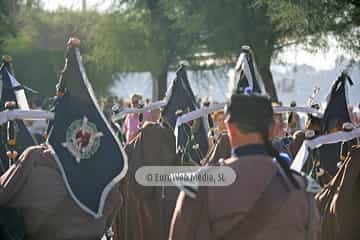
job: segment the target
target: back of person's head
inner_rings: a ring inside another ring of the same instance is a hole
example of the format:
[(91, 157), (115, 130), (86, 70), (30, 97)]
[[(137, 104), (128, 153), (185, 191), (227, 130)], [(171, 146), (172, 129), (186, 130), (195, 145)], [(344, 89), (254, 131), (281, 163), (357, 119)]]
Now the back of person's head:
[(289, 147), (291, 155), (295, 157), (300, 149), (301, 146), (305, 139), (305, 132), (300, 130), (299, 130), (295, 132), (294, 133), (292, 137), (293, 141), (291, 142)]
[(235, 125), (241, 132), (246, 133), (252, 133), (257, 132), (267, 134), (273, 122), (273, 114), (274, 114), (271, 102), (267, 97), (259, 95), (253, 94), (249, 95), (241, 94), (233, 94), (231, 97), (230, 102), (227, 106), (225, 116), (226, 114), (226, 122), (235, 124)]
[[(284, 158), (280, 156), (279, 152), (273, 147), (272, 143), (269, 138), (269, 135), (272, 127), (273, 121), (273, 117), (274, 113), (270, 99), (268, 97), (255, 94), (246, 95), (244, 94), (234, 94), (231, 96), (230, 103), (226, 106), (225, 113), (226, 117), (225, 121), (229, 124), (235, 125), (238, 130), (243, 134), (251, 134), (255, 133), (260, 135), (269, 155), (275, 158), (281, 167), (294, 185), (297, 189), (299, 186), (292, 174), (287, 163)], [(229, 131), (230, 137), (231, 139), (231, 131)]]

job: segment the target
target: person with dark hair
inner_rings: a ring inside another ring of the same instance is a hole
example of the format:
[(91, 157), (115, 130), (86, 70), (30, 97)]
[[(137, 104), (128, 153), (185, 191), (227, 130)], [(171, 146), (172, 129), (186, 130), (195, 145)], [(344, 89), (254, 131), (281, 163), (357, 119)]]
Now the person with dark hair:
[(233, 184), (223, 187), (210, 187), (212, 186), (194, 188), (192, 192), (184, 191), (180, 193), (174, 213), (169, 238), (171, 240), (219, 239), (226, 240), (243, 239), (247, 240), (298, 239), (318, 239), (319, 215), (312, 195), (305, 192), (306, 182), (301, 176), (291, 172), (287, 164), (271, 144), (273, 117), (274, 113), (269, 99), (265, 97), (256, 95), (239, 95), (233, 94), (226, 108), (226, 123), (232, 149), (232, 157), (228, 159), (219, 161), (219, 165), (230, 166), (236, 173), (236, 179)]

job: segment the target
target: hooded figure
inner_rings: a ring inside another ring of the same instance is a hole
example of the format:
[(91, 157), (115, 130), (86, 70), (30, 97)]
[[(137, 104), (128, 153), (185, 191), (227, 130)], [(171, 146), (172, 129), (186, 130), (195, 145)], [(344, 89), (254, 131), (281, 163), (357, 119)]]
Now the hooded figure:
[(319, 217), (313, 197), (304, 191), (305, 187), (304, 179), (292, 173), (287, 165), (270, 143), (271, 131), (273, 120), (273, 110), (270, 102), (267, 98), (253, 95), (235, 95), (231, 97), (230, 103), (227, 107), (226, 119), (232, 153), (232, 157), (225, 160), (219, 161), (219, 165), (230, 166), (236, 173), (236, 181), (230, 185), (221, 187), (217, 186), (211, 186), (192, 188), (192, 192), (184, 188), (187, 193), (181, 192), (178, 198), (172, 221), (169, 239), (174, 240), (198, 240), (202, 239), (223, 240), (242, 239), (246, 240), (311, 239), (317, 239), (318, 233)]
[[(183, 65), (176, 71), (176, 77), (168, 91), (166, 98), (167, 98), (167, 103), (162, 112), (162, 118), (173, 130), (175, 127), (179, 111), (180, 112), (184, 113), (193, 111), (199, 108), (199, 104), (197, 103), (189, 82)], [(198, 119), (193, 120), (190, 125), (184, 124), (176, 129), (177, 135), (176, 133), (177, 150), (184, 156), (186, 155), (187, 159), (190, 159), (197, 164), (206, 156), (209, 147), (207, 134), (208, 126), (207, 117), (203, 117)]]
[(234, 74), (231, 80), (232, 83), (231, 90), (232, 93), (243, 94), (252, 94), (250, 93), (266, 94), (266, 92), (262, 78), (258, 71), (253, 52), (249, 46), (241, 46), (241, 52), (238, 59), (234, 70), (235, 70)]
[[(341, 131), (344, 123), (351, 122), (349, 113), (348, 109), (347, 92), (347, 81), (350, 85), (354, 85), (349, 77), (349, 76), (343, 73), (333, 83), (331, 87), (330, 92), (327, 98), (326, 106), (323, 117), (321, 123), (321, 130), (322, 134), (327, 134), (339, 131)], [(329, 172), (331, 176), (334, 176), (338, 170), (338, 163), (341, 159), (341, 148), (342, 143), (336, 143), (334, 144), (328, 144), (323, 146), (319, 148), (320, 167)], [(345, 149), (342, 150), (347, 153), (351, 148), (352, 143), (345, 144), (346, 151)]]
[[(14, 152), (18, 153), (12, 161), (17, 161), (18, 156), (28, 147), (36, 145), (36, 141), (30, 133), (22, 120), (15, 120), (1, 126), (0, 125), (1, 132), (0, 136), (1, 151), (0, 149), (1, 169), (1, 173), (7, 170), (11, 164), (8, 157), (6, 153)], [(28, 110), (29, 109), (28, 104), (24, 90), (22, 84), (16, 80), (12, 74), (11, 63), (12, 60), (10, 56), (3, 56), (3, 63), (0, 68), (1, 89), (0, 92), (0, 111), (8, 110), (5, 105), (12, 106), (8, 103), (16, 104), (12, 107), (13, 109)], [(13, 141), (9, 141), (9, 139), (13, 139)]]
[(79, 52), (77, 47), (80, 41), (76, 39), (71, 39), (68, 44), (65, 67), (62, 73), (58, 87), (58, 98), (55, 108), (55, 118), (51, 126), (48, 140), (46, 145), (32, 147), (25, 150), (17, 162), (6, 171), (0, 178), (0, 206), (18, 209), (24, 218), (25, 228), (25, 239), (47, 240), (84, 239), (100, 239), (111, 225), (113, 218), (122, 204), (122, 198), (119, 187), (121, 178), (125, 175), (127, 167), (126, 157), (104, 117), (99, 110), (90, 85), (86, 77)]

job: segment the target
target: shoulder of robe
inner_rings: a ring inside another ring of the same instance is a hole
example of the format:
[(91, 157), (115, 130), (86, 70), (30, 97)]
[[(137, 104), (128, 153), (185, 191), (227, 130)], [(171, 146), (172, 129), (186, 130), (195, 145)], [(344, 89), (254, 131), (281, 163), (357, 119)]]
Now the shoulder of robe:
[(245, 171), (243, 170), (263, 171), (269, 169), (273, 169), (272, 170), (276, 169), (276, 165), (274, 164), (274, 160), (271, 156), (258, 154), (260, 155), (251, 155), (239, 157), (235, 156), (232, 156), (224, 160), (220, 159), (219, 161), (219, 165), (222, 166), (227, 166), (232, 168), (236, 171), (241, 169), (243, 173)]
[[(46, 160), (53, 159), (53, 156), (49, 148), (45, 145), (38, 145), (36, 146), (32, 146), (26, 149), (19, 158), (19, 162), (23, 162), (22, 163), (26, 162), (30, 162), (33, 164), (35, 164), (41, 162), (45, 162), (42, 160)], [(44, 161), (47, 162), (53, 162), (51, 161)]]
[[(199, 189), (200, 191), (199, 186), (195, 185), (178, 185), (177, 187), (186, 194), (186, 196), (196, 199), (198, 197)], [(205, 166), (199, 169), (198, 172), (199, 173), (206, 171), (209, 171), (207, 167), (226, 166), (231, 166), (233, 161), (234, 161), (238, 158), (232, 158), (234, 157), (226, 159), (226, 160), (222, 158), (220, 159), (216, 162), (211, 164), (212, 165)]]
[[(194, 182), (194, 183), (188, 185), (182, 184), (175, 184), (179, 189), (180, 190), (187, 196), (194, 199), (198, 198), (198, 194), (200, 189), (197, 183)], [(200, 174), (209, 171), (208, 168), (209, 167), (217, 166), (217, 164), (215, 164), (210, 165), (206, 165), (197, 170), (195, 174)]]
[(20, 155), (19, 160), (22, 161), (26, 161), (33, 160), (37, 158), (41, 157), (41, 155), (43, 151), (43, 146), (31, 146), (24, 150), (24, 152)]
[(33, 167), (41, 156), (41, 148), (38, 146), (33, 146), (24, 150), (24, 152), (20, 155), (18, 160), (15, 162), (14, 166), (18, 166), (21, 165), (22, 169), (29, 169)]
[[(237, 157), (231, 157), (226, 159), (220, 158), (218, 161), (202, 167), (196, 172), (201, 173), (206, 171), (212, 171), (211, 170), (214, 168), (211, 168), (212, 167), (221, 166), (235, 167), (236, 168), (239, 163), (237, 160), (240, 159)], [(200, 190), (198, 185), (186, 185), (181, 184), (177, 185), (176, 186), (188, 196), (194, 199), (197, 198), (199, 190)], [(208, 166), (211, 169), (209, 170)]]
[(309, 176), (304, 174), (305, 173), (299, 173), (295, 171), (292, 171), (292, 174), (296, 180), (299, 184), (302, 190), (307, 193), (314, 194), (315, 194), (321, 191), (322, 189), (318, 182)]

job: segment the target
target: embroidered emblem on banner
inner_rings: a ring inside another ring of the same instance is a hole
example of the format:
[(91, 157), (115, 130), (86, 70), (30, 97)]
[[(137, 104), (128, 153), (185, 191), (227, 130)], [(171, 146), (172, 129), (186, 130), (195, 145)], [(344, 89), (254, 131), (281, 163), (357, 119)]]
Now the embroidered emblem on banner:
[(82, 120), (76, 120), (71, 123), (66, 132), (66, 142), (61, 144), (75, 157), (77, 163), (80, 163), (81, 159), (88, 159), (95, 154), (100, 146), (101, 142), (101, 138), (104, 134), (102, 132), (98, 132), (96, 125), (88, 120), (85, 116)]

